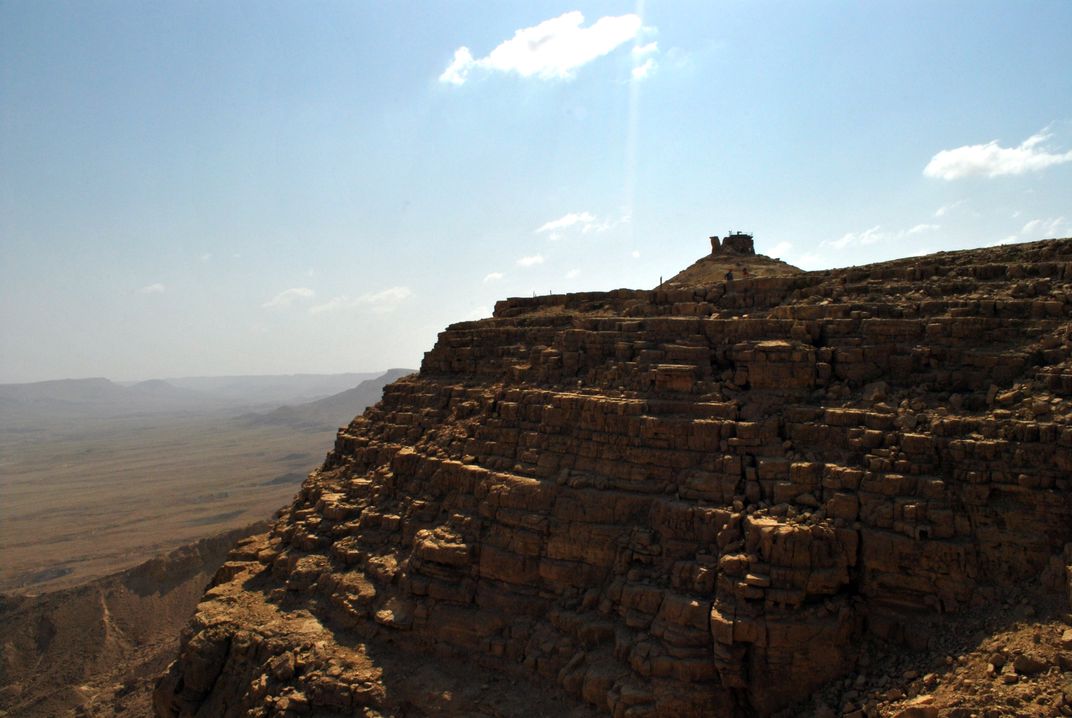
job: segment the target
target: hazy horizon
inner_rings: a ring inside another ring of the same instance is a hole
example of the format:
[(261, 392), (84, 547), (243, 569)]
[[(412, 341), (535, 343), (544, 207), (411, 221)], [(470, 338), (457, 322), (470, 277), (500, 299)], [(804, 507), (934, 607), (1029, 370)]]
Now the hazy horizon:
[(1070, 2), (717, 3), (318, 3), (259, 2), (150, 4), (47, 0), (0, 4), (0, 384), (98, 376), (120, 381), (198, 376), (368, 372), (370, 367), (416, 366), (448, 323), (488, 316), (500, 297), (654, 285), (707, 252), (707, 236), (738, 229), (754, 232), (757, 250), (807, 269), (861, 264), (910, 255), (1072, 235), (1072, 48), (1065, 38), (1072, 23)]
[(70, 381), (81, 381), (103, 379), (119, 385), (128, 385), (152, 381), (179, 381), (201, 379), (230, 379), (253, 378), (295, 377), (338, 376), (347, 375), (370, 376), (383, 374), (393, 369), (405, 367), (389, 367), (384, 369), (370, 370), (331, 372), (288, 372), (255, 374), (215, 374), (180, 376), (151, 376), (130, 378), (124, 377), (114, 377), (98, 375), (90, 376), (64, 376), (20, 382), (0, 382), (0, 385)]
[(131, 378), (108, 376), (60, 376), (43, 379), (35, 379), (30, 382), (0, 382), (0, 386), (14, 386), (28, 384), (44, 384), (66, 382), (91, 382), (96, 379), (103, 379), (112, 384), (125, 387), (152, 382), (180, 383), (196, 382), (200, 380), (224, 380), (251, 379), (334, 377), (350, 376), (361, 377), (358, 381), (385, 375), (396, 370), (418, 371), (418, 368), (398, 367), (367, 371), (341, 372), (291, 372), (275, 374), (209, 374), (194, 376), (151, 376)]

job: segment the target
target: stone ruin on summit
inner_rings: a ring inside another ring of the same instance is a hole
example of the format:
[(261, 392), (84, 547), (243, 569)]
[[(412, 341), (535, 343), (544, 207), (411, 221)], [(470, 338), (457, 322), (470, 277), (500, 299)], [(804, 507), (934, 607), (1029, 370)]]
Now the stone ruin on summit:
[(722, 240), (717, 236), (710, 236), (712, 255), (727, 254), (731, 254), (747, 256), (752, 256), (756, 254), (754, 246), (753, 235), (738, 231), (731, 232)]

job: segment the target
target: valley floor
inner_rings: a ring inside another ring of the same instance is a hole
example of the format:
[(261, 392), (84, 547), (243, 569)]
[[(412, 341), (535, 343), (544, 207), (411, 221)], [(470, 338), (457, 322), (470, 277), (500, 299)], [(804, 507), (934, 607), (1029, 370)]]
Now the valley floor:
[(156, 554), (218, 532), (266, 519), (291, 499), (307, 472), (321, 462), (334, 437), (331, 431), (302, 431), (286, 425), (253, 425), (228, 417), (137, 417), (42, 424), (17, 432), (0, 432), (0, 548), (0, 591), (45, 591), (78, 585), (136, 564)]

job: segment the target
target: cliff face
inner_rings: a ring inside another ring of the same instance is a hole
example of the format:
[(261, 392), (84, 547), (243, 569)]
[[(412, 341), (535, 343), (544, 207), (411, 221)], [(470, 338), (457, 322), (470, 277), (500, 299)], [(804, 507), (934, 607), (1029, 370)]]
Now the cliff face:
[(0, 715), (24, 718), (51, 718), (74, 715), (84, 718), (124, 715), (145, 715), (150, 710), (152, 689), (158, 675), (176, 652), (178, 631), (189, 619), (205, 587), (239, 537), (266, 530), (267, 524), (263, 522), (187, 545), (129, 569), (75, 587), (34, 596), (0, 594)]
[[(493, 318), (450, 326), (426, 356), (420, 373), (387, 387), (383, 401), (340, 431), (335, 447), (270, 533), (241, 545), (216, 578), (156, 694), (157, 715), (447, 714), (494, 702), (495, 697), (421, 698), (411, 668), (431, 660), (468, 662), (471, 683), (502, 672), (525, 673), (547, 689), (531, 699), (553, 701), (548, 716), (591, 710), (620, 717), (770, 714), (854, 668), (862, 635), (926, 647), (932, 619), (984, 602), (1001, 587), (1046, 575), (1063, 582), (1062, 550), (1072, 538), (1072, 241), (1062, 240), (910, 259), (871, 266), (656, 290), (581, 294), (500, 301)], [(540, 715), (538, 701), (516, 715)]]

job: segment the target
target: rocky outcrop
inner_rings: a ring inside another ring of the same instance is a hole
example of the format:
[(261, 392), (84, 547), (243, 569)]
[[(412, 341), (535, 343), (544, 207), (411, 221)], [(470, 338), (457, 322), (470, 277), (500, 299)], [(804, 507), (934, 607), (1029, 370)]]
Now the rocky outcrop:
[(711, 254), (716, 255), (725, 253), (751, 256), (755, 254), (753, 236), (749, 234), (741, 232), (731, 232), (723, 240), (716, 236), (710, 237), (711, 247), (712, 247)]
[(732, 235), (723, 241), (711, 236), (712, 251), (660, 285), (658, 289), (665, 290), (690, 289), (697, 286), (710, 287), (735, 279), (740, 280), (773, 277), (783, 277), (799, 274), (801, 270), (778, 259), (755, 253), (752, 236), (748, 235)]
[(386, 388), (383, 401), (340, 431), (334, 449), (270, 532), (243, 544), (221, 570), (183, 639), (182, 652), (156, 690), (157, 715), (403, 714), (404, 676), (365, 666), (380, 647), (395, 641), (419, 661), (433, 656), (529, 678), (562, 691), (559, 715), (580, 707), (617, 717), (767, 715), (793, 704), (854, 667), (861, 636), (926, 647), (934, 620), (987, 601), (992, 592), (1064, 565), (1064, 547), (1072, 538), (1072, 240), (927, 256), (863, 267), (667, 288), (516, 299), (499, 302), (493, 318), (451, 325), (425, 357), (421, 371)]

